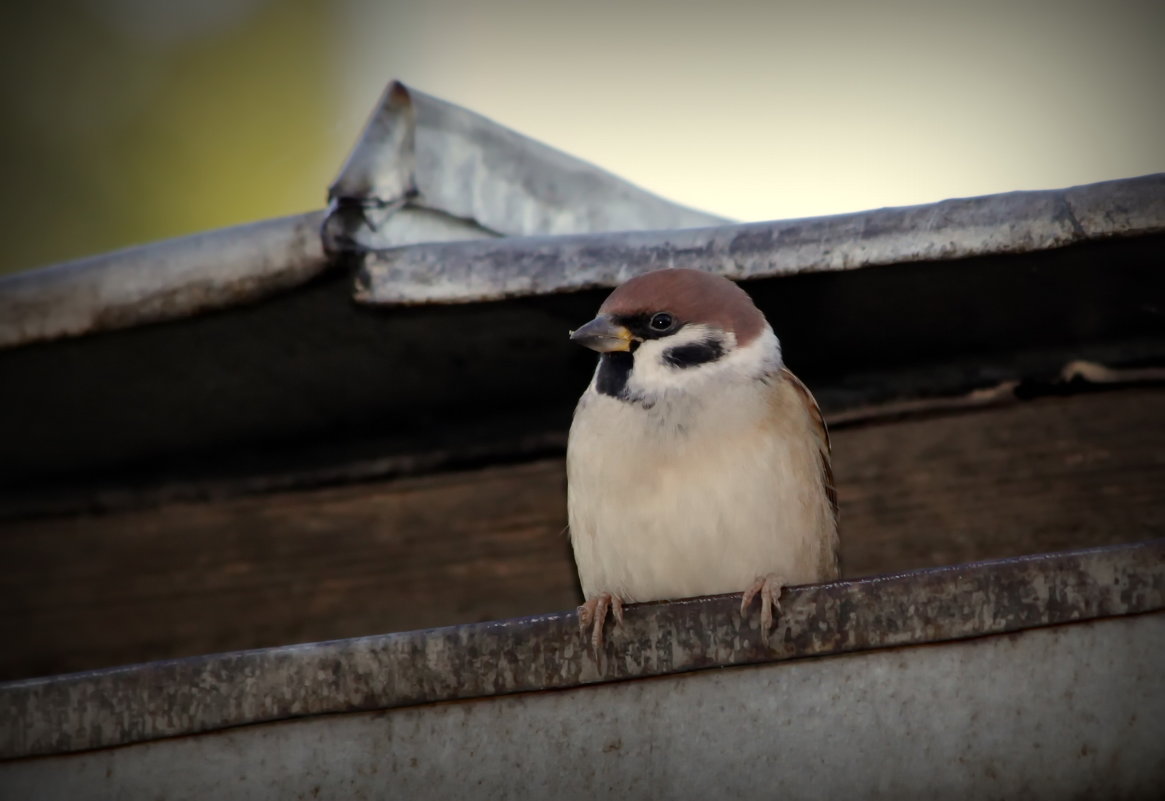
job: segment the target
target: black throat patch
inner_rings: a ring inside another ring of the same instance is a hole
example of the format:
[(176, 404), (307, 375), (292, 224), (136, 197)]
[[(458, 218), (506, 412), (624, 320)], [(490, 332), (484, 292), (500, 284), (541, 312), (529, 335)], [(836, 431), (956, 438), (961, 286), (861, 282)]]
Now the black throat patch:
[(624, 351), (617, 351), (600, 354), (596, 383), (596, 389), (601, 393), (617, 398), (624, 398), (627, 384), (633, 365), (634, 358), (632, 353)]
[(671, 366), (682, 369), (689, 368), (717, 360), (724, 355), (724, 349), (721, 340), (713, 338), (671, 348), (665, 351), (663, 357), (665, 362)]

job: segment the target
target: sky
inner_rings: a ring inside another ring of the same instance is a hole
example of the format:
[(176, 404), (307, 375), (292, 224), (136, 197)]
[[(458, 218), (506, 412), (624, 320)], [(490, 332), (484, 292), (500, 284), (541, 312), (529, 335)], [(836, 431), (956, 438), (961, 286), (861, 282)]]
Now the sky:
[(390, 74), (595, 163), (671, 199), (739, 220), (801, 217), (1024, 189), (1053, 188), (1165, 171), (1165, 7), (1163, 3), (991, 2), (719, 2), (461, 3), (431, 0), (404, 12), (394, 4), (350, 2), (343, 36), (351, 38), (343, 64), (353, 77), (347, 121), (363, 113)]
[(656, 2), (596, 0), (584, 3), (441, 0), (60, 0), (12, 7), (0, 27), (0, 101), (8, 118), (0, 130), (0, 165), (8, 191), (0, 197), (0, 271), (21, 269), (146, 241), (317, 208), (385, 84), (392, 78), (469, 108), (681, 203), (740, 221), (823, 215), (1017, 190), (1047, 189), (1165, 171), (1165, 2), (902, 2)]

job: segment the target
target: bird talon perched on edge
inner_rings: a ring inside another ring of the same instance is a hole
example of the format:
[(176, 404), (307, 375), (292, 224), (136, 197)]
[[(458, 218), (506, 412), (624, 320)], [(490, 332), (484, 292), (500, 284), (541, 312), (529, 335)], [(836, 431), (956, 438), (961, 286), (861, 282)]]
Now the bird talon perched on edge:
[(602, 649), (605, 620), (609, 610), (618, 625), (623, 624), (623, 603), (620, 596), (605, 592), (589, 599), (583, 604), (578, 607), (580, 633), (584, 636), (590, 635), (590, 644), (597, 659)]
[(760, 628), (762, 637), (767, 637), (773, 625), (774, 619), (774, 612), (782, 612), (779, 599), (784, 587), (783, 583), (777, 575), (770, 575), (756, 578), (742, 594), (740, 613), (742, 618), (746, 618), (753, 599), (759, 595), (761, 608), (760, 617)]
[(622, 604), (735, 592), (744, 588), (740, 612), (745, 616), (753, 599), (760, 597), (762, 634), (768, 636), (783, 585), (826, 581), (838, 577), (836, 499), (831, 468), (829, 438), (821, 412), (808, 389), (784, 366), (781, 345), (767, 320), (745, 291), (723, 277), (693, 269), (663, 269), (630, 279), (608, 296), (595, 318), (570, 334), (571, 340), (600, 353), (597, 367), (577, 406), (568, 439), (567, 468), (569, 531), (585, 602), (579, 609), (580, 627), (599, 657), (607, 611), (622, 620)]

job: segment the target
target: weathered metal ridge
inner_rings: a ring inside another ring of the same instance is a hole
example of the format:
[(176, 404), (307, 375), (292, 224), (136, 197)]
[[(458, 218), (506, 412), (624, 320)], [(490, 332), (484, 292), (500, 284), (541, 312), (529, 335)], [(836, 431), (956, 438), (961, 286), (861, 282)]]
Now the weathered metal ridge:
[[(726, 222), (725, 218), (675, 204), (593, 165), (516, 132), (471, 111), (393, 81), (385, 89), (359, 139), (329, 191), (330, 211), (324, 230), (325, 246), (334, 251), (374, 249), (401, 245), (399, 212), (430, 210), (443, 222), (443, 232), (434, 231), (431, 241), (504, 236), (524, 236), (701, 226)], [(424, 241), (412, 236), (407, 241)]]
[(251, 301), (300, 285), (322, 272), (328, 266), (318, 234), (324, 212), (313, 212), (217, 230), (117, 251), (0, 278), (0, 348), (190, 316)]
[(573, 611), (504, 621), (184, 659), (0, 685), (0, 759), (80, 751), (291, 718), (550, 689), (567, 689), (594, 683), (908, 645), (964, 639), (1100, 618), (1165, 610), (1165, 539), (1134, 544), (1024, 557), (788, 589), (782, 600), (783, 614), (766, 644), (759, 635), (754, 617), (743, 623), (738, 613), (738, 594), (629, 607), (624, 625), (610, 630), (602, 673), (584, 649)]
[(1145, 236), (1165, 232), (1165, 173), (1056, 190), (1008, 193), (842, 215), (694, 229), (436, 244), (366, 253), (358, 281), (357, 300), (374, 304), (466, 303), (614, 286), (635, 275), (662, 267), (692, 267), (716, 272), (737, 280), (915, 262), (935, 262), (979, 256), (1035, 252), (1103, 239)]
[(329, 191), (329, 209), (148, 244), (0, 278), (0, 348), (187, 317), (255, 300), (301, 284), (326, 268), (328, 253), (438, 241), (704, 225), (725, 222), (724, 218), (674, 204), (590, 164), (510, 130), (476, 113), (391, 82), (353, 151)]

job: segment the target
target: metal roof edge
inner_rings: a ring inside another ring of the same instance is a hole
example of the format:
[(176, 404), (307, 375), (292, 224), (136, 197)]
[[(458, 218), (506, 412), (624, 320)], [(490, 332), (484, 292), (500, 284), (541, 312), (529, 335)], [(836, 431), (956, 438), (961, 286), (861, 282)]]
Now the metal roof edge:
[(614, 286), (643, 272), (665, 267), (688, 267), (713, 271), (734, 279), (753, 279), (800, 273), (845, 270), (897, 263), (936, 261), (1047, 250), (1092, 240), (1145, 236), (1165, 232), (1165, 172), (1150, 175), (1055, 190), (1014, 192), (831, 216), (686, 229), (485, 240), (400, 247), (366, 253), (357, 281), (357, 300), (371, 304), (401, 305), (476, 302)]
[(328, 266), (318, 234), (325, 213), (316, 211), (205, 232), (139, 246), (0, 277), (0, 348), (129, 327), (192, 315), (248, 302), (306, 282)]
[(609, 628), (602, 671), (585, 649), (574, 611), (510, 620), (205, 656), (0, 684), (0, 759), (88, 750), (311, 715), (381, 709), (542, 690), (575, 688), (590, 684), (734, 666), (980, 637), (1046, 626), (1165, 610), (1165, 538), (1138, 543), (975, 563), (786, 589), (776, 629), (764, 641), (753, 616), (741, 621), (738, 594), (628, 606), (623, 625)]
[[(1165, 173), (1057, 190), (1012, 193), (824, 217), (686, 229), (479, 240), (487, 232), (442, 213), (406, 206), (388, 222), (403, 235), (431, 241), (365, 253), (355, 292), (357, 300), (377, 305), (456, 304), (615, 286), (631, 276), (661, 267), (694, 266), (742, 279), (920, 261), (1043, 250), (1091, 240), (1165, 233)], [(330, 265), (319, 235), (327, 211), (312, 211), (129, 248), (0, 278), (0, 349), (181, 318), (257, 300), (308, 281)]]
[(396, 80), (389, 82), (329, 192), (331, 211), (324, 233), (330, 250), (363, 250), (400, 245), (382, 230), (387, 220), (403, 208), (422, 207), (473, 223), (488, 233), (509, 236), (548, 235), (628, 229), (649, 229), (722, 224), (728, 219), (674, 203), (586, 161), (502, 125), (474, 111), (408, 87)]

